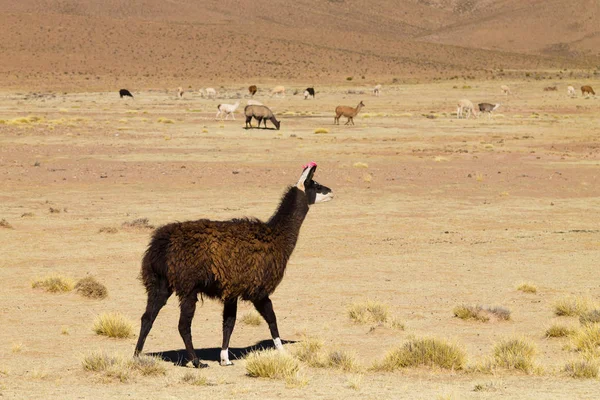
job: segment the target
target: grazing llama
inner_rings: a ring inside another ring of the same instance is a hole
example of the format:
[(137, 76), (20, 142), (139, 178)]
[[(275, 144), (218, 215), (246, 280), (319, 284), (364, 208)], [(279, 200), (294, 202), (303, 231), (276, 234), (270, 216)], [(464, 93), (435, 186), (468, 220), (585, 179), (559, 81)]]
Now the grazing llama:
[(382, 86), (381, 84), (377, 84), (372, 90), (373, 95), (378, 96), (380, 95), (381, 90)]
[(275, 314), (270, 297), (283, 278), (287, 263), (295, 247), (302, 224), (312, 204), (329, 201), (333, 198), (332, 190), (312, 180), (317, 166), (313, 161), (305, 166), (298, 182), (286, 190), (275, 213), (267, 222), (247, 218), (218, 221), (203, 219), (192, 221), (171, 223), (158, 228), (153, 234), (142, 261), (141, 278), (147, 293), (147, 307), (141, 319), (141, 328), (134, 354), (138, 356), (142, 352), (145, 341), (159, 312), (174, 291), (178, 297), (180, 309), (178, 329), (186, 348), (188, 360), (197, 368), (209, 366), (199, 361), (192, 341), (191, 326), (199, 295), (223, 301), (223, 337), (219, 363), (223, 366), (233, 365), (229, 358), (229, 344), (236, 320), (238, 299), (251, 302), (267, 323), (276, 349), (283, 350)]
[(501, 85), (501, 90), (504, 95), (508, 95), (512, 93), (511, 92), (510, 88), (506, 85)]
[(466, 99), (462, 99), (458, 101), (457, 115), (457, 119), (461, 119), (463, 115), (463, 111), (466, 115), (466, 119), (470, 118), (471, 114), (476, 115), (476, 111), (473, 104), (470, 100)]
[(576, 97), (576, 91), (574, 87), (572, 86), (568, 86), (567, 91), (569, 97)]
[(483, 113), (487, 112), (488, 114), (488, 119), (492, 118), (491, 117), (492, 112), (499, 108), (500, 104), (483, 103), (479, 103), (478, 106), (480, 112)]
[(595, 93), (592, 87), (588, 85), (585, 85), (581, 87), (582, 96), (589, 97), (590, 94), (595, 96)]

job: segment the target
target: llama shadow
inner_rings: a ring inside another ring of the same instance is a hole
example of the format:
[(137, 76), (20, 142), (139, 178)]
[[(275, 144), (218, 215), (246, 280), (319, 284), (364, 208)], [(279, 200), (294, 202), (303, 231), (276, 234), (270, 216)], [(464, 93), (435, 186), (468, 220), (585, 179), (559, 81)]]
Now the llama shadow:
[[(274, 349), (275, 347), (272, 340), (263, 340), (251, 346), (240, 348), (229, 348), (230, 357), (232, 361), (243, 358), (249, 353), (257, 350)], [(147, 355), (160, 358), (164, 361), (173, 363), (179, 366), (185, 366), (187, 357), (187, 352), (184, 348), (179, 350), (170, 350), (162, 352), (147, 353)], [(210, 348), (196, 349), (195, 352), (198, 358), (202, 361), (220, 361), (220, 354), (221, 348), (213, 347), (215, 348)], [(282, 344), (292, 344), (297, 342), (295, 341), (282, 340)]]
[(244, 127), (245, 130), (255, 129), (266, 130), (277, 130), (276, 128), (272, 127), (262, 128), (253, 126), (251, 127)]

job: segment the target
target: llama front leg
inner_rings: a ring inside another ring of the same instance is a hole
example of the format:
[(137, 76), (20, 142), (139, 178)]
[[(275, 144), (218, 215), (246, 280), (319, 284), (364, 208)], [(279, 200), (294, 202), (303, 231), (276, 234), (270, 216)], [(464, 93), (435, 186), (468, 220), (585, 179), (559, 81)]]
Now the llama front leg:
[(223, 318), (223, 336), (222, 349), (220, 355), (220, 362), (221, 366), (228, 366), (233, 364), (229, 359), (229, 346), (230, 338), (234, 329), (236, 319), (237, 311), (237, 298), (235, 299), (224, 303)]
[(145, 341), (161, 308), (165, 305), (172, 292), (167, 286), (165, 281), (161, 281), (158, 288), (152, 289), (148, 291), (147, 305), (146, 310), (141, 319), (141, 326), (137, 344), (134, 352), (134, 356), (138, 356), (143, 349)]
[(279, 350), (283, 351), (284, 349), (280, 338), (278, 329), (277, 325), (276, 316), (274, 312), (271, 300), (267, 296), (266, 298), (256, 301), (253, 303), (256, 309), (259, 313), (265, 320), (268, 324), (275, 347)]
[(180, 299), (180, 318), (178, 328), (185, 345), (188, 355), (188, 360), (192, 361), (195, 368), (203, 368), (208, 367), (208, 365), (200, 362), (196, 355), (192, 341), (191, 328), (192, 319), (193, 319), (196, 307), (197, 297), (197, 293), (193, 293), (185, 298)]

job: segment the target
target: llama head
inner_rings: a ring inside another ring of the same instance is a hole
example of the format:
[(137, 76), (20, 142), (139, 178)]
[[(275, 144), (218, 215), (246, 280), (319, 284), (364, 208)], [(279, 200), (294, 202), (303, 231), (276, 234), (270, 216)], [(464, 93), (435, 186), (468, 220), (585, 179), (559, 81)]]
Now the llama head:
[(500, 103), (496, 103), (498, 104), (495, 104), (492, 110), (493, 111), (499, 108), (501, 104)]
[(278, 131), (280, 128), (280, 121), (277, 120), (273, 117), (271, 120)]
[(361, 108), (365, 106), (363, 102), (361, 100), (359, 104), (358, 103), (358, 108)]
[(313, 180), (313, 177), (317, 167), (316, 162), (311, 162), (304, 166), (303, 172), (296, 186), (300, 190), (306, 193), (309, 206), (316, 203), (331, 201), (333, 198), (333, 194), (330, 188), (324, 186)]

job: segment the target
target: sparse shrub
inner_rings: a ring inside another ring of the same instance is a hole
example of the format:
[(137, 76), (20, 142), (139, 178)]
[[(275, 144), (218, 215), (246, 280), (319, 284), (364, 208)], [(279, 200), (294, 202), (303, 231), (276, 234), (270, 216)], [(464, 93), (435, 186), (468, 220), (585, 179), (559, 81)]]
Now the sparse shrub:
[(584, 379), (588, 379), (597, 378), (599, 375), (599, 367), (597, 362), (590, 360), (581, 360), (579, 361), (572, 361), (566, 364), (563, 370), (565, 373), (574, 378)]
[(535, 285), (528, 283), (521, 283), (516, 289), (525, 293), (537, 293), (537, 288)]
[(87, 371), (100, 372), (104, 371), (116, 364), (122, 361), (119, 357), (114, 356), (110, 356), (103, 352), (93, 352), (84, 356), (82, 363), (83, 368)]
[(347, 384), (350, 389), (356, 390), (360, 390), (363, 378), (363, 375), (359, 374), (355, 375), (352, 375), (347, 378)]
[(187, 371), (182, 377), (180, 382), (196, 386), (204, 386), (208, 385), (208, 382), (206, 377), (193, 372)]
[(575, 348), (580, 351), (589, 353), (594, 354), (598, 351), (598, 346), (600, 346), (600, 324), (589, 324), (583, 326), (579, 329), (574, 332), (571, 336), (572, 342)]
[(241, 322), (247, 325), (254, 326), (258, 326), (262, 324), (263, 319), (258, 312), (254, 311), (250, 311), (252, 312), (245, 313), (241, 318)]
[(78, 281), (75, 287), (78, 293), (85, 297), (97, 299), (102, 299), (107, 297), (108, 291), (106, 287), (95, 279), (96, 278), (89, 276), (91, 277), (86, 277)]
[(354, 79), (352, 78), (354, 77), (350, 76), (346, 78), (347, 81), (351, 81)]
[(97, 317), (94, 323), (93, 329), (96, 334), (116, 338), (128, 338), (133, 336), (132, 331), (132, 325), (122, 314), (117, 312), (118, 313), (103, 313)]
[(31, 212), (25, 212), (27, 213), (23, 213), (21, 216), (21, 218), (32, 217), (35, 215)]
[(534, 364), (533, 359), (536, 353), (536, 346), (531, 342), (521, 338), (504, 339), (496, 344), (493, 351), (494, 360), (496, 365), (508, 369), (514, 369), (523, 371), (530, 374), (534, 369)]
[(580, 323), (584, 325), (595, 323), (600, 323), (600, 309), (595, 309), (591, 311), (589, 311), (580, 315)]
[(252, 352), (246, 357), (246, 370), (248, 375), (252, 377), (259, 377), (272, 379), (291, 380), (296, 379), (300, 370), (300, 365), (298, 361), (290, 355), (277, 350), (267, 350)]
[(320, 339), (313, 337), (305, 336), (300, 342), (294, 345), (293, 353), (296, 358), (312, 367), (321, 367), (325, 364), (322, 353), (323, 347), (323, 343)]
[(391, 371), (401, 368), (417, 367), (421, 366), (436, 367), (446, 369), (459, 370), (464, 368), (466, 361), (466, 353), (456, 345), (442, 340), (431, 338), (412, 338), (399, 348), (391, 350), (385, 357), (381, 364), (376, 365), (375, 369)]
[(24, 345), (21, 343), (14, 343), (12, 346), (11, 351), (14, 353), (19, 353), (24, 350)]
[(511, 317), (511, 311), (503, 307), (495, 306), (496, 307), (491, 307), (486, 309), (487, 311), (495, 316), (500, 320), (508, 321)]
[(12, 225), (7, 221), (5, 219), (1, 219), (3, 220), (0, 220), (0, 228), (10, 229), (14, 229)]
[(98, 233), (103, 233), (114, 234), (118, 232), (118, 229), (113, 227), (103, 227), (99, 229)]
[(45, 278), (36, 280), (32, 284), (32, 288), (41, 288), (48, 292), (54, 293), (67, 292), (71, 291), (75, 287), (74, 283), (72, 279), (63, 277), (59, 275), (52, 275)]
[(568, 336), (574, 333), (574, 329), (571, 328), (563, 325), (558, 325), (554, 324), (547, 329), (545, 333), (545, 336), (549, 338), (564, 337)]
[(395, 318), (390, 318), (385, 325), (393, 329), (401, 330), (405, 330), (405, 326), (403, 322), (394, 317)]
[(361, 162), (357, 162), (353, 164), (353, 167), (356, 168), (368, 168), (368, 164), (366, 163)]
[(476, 384), (473, 390), (473, 391), (478, 392), (494, 392), (498, 390), (499, 390), (499, 384), (495, 382), (488, 382), (486, 383)]
[(366, 302), (360, 303), (354, 303), (349, 306), (348, 311), (348, 315), (352, 321), (362, 324), (369, 323), (378, 323), (382, 324), (388, 321), (389, 317), (389, 307), (385, 304), (376, 301), (368, 300)]
[(339, 350), (333, 350), (328, 353), (327, 358), (327, 366), (335, 368), (340, 369), (347, 372), (354, 371), (359, 369), (355, 356), (347, 352)]
[(589, 311), (595, 307), (593, 303), (590, 299), (582, 297), (568, 296), (570, 297), (565, 297), (559, 300), (555, 303), (555, 314), (558, 316), (579, 316)]
[(175, 122), (174, 120), (162, 117), (161, 117), (156, 121), (159, 123), (170, 124), (174, 124)]
[(61, 329), (61, 334), (67, 336), (70, 334), (69, 331), (68, 327), (64, 326)]
[(321, 128), (316, 128), (314, 132), (316, 134), (326, 134), (330, 132), (329, 129), (319, 127)]
[(166, 375), (166, 369), (163, 363), (161, 358), (155, 356), (141, 355), (142, 356), (135, 357), (128, 362), (131, 368), (139, 373), (144, 376), (151, 376)]
[(152, 229), (156, 228), (153, 225), (149, 224), (149, 222), (148, 218), (139, 218), (134, 220), (125, 222), (122, 225), (123, 228), (136, 229), (141, 230)]
[(57, 208), (49, 207), (49, 212), (52, 213), (60, 213), (61, 211), (61, 210)]
[(453, 312), (455, 316), (461, 319), (465, 320), (472, 319), (483, 322), (487, 322), (490, 318), (486, 314), (482, 307), (479, 305), (475, 306), (461, 305), (454, 308)]

